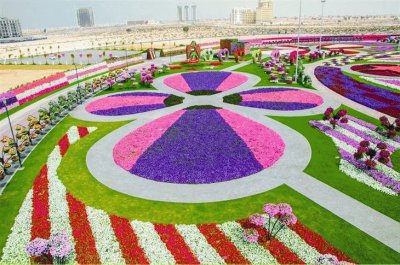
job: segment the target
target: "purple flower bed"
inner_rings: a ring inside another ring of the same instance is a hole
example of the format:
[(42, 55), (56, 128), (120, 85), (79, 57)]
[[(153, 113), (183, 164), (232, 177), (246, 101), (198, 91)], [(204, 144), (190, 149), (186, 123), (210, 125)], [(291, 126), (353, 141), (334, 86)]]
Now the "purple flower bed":
[(313, 93), (307, 91), (291, 88), (281, 88), (260, 88), (254, 89), (240, 93), (240, 102), (234, 102), (242, 106), (272, 110), (291, 111), (308, 109), (316, 107), (323, 103), (323, 99), (319, 96)]
[(206, 90), (208, 91), (212, 91), (216, 90), (221, 83), (233, 73), (227, 72), (195, 72), (193, 73), (183, 73), (182, 75), (185, 80), (193, 92), (194, 91), (202, 91)]
[(282, 110), (291, 111), (308, 109), (313, 108), (318, 106), (317, 104), (303, 103), (296, 103), (276, 102), (261, 102), (254, 101), (250, 102), (241, 102), (240, 105), (243, 106), (257, 108), (273, 110)]
[(340, 69), (333, 67), (320, 66), (315, 69), (315, 75), (318, 79), (321, 82), (330, 89), (341, 95), (342, 95), (358, 103), (386, 114), (395, 117), (400, 117), (400, 93), (392, 92), (382, 88), (368, 84), (365, 84), (351, 78), (351, 77), (344, 75)]
[(202, 183), (212, 183), (231, 180), (250, 175), (260, 171), (264, 168), (256, 159), (250, 150), (243, 141), (215, 110), (209, 109), (203, 109), (199, 110), (190, 110), (185, 112), (182, 117), (169, 128), (164, 135), (155, 142), (138, 160), (130, 172), (139, 176), (152, 180), (164, 182), (197, 184)]
[(115, 116), (128, 115), (146, 112), (164, 108), (167, 107), (163, 104), (153, 104), (155, 105), (150, 105), (132, 106), (128, 106), (124, 107), (101, 110), (90, 112), (93, 114), (105, 116)]

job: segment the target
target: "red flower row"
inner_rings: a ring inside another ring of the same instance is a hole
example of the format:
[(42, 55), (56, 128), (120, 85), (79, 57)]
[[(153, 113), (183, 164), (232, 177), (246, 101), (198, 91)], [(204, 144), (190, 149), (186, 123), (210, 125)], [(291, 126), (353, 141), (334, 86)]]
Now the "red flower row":
[(154, 226), (162, 241), (164, 242), (168, 249), (174, 257), (176, 262), (179, 264), (201, 264), (198, 260), (187, 245), (181, 235), (179, 234), (174, 225), (163, 225), (155, 224)]
[(33, 204), (31, 234), (31, 240), (39, 237), (40, 238), (49, 239), (51, 226), (49, 219), (49, 195), (48, 186), (47, 167), (45, 164), (42, 168), (39, 174), (34, 181), (33, 186), (33, 195), (32, 202)]
[(203, 224), (198, 226), (200, 231), (206, 238), (208, 242), (228, 264), (249, 264), (250, 262), (244, 257), (242, 255), (238, 250), (234, 244), (221, 232), (215, 224)]

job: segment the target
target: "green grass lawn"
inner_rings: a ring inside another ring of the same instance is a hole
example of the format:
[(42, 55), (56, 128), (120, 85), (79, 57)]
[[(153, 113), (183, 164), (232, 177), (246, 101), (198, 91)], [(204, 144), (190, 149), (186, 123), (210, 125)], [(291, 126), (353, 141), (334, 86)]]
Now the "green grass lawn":
[(393, 164), (393, 168), (397, 171), (400, 172), (400, 150), (399, 150), (391, 155), (391, 159)]
[[(400, 198), (397, 196), (391, 196), (373, 189), (349, 177), (345, 174), (339, 171), (339, 153), (332, 140), (317, 129), (311, 127), (308, 123), (311, 120), (320, 120), (322, 115), (302, 117), (271, 117), (274, 119), (294, 129), (306, 137), (310, 144), (312, 149), (312, 158), (309, 164), (305, 170), (306, 173), (340, 191), (382, 213), (400, 222)], [(375, 124), (378, 124), (378, 121), (361, 113), (346, 107), (349, 112), (349, 114)]]

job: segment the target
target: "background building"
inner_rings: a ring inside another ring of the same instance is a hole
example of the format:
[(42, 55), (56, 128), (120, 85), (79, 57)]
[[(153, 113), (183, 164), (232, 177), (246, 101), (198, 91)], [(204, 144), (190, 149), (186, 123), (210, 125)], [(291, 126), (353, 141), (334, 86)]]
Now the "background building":
[(196, 15), (197, 10), (197, 6), (195, 5), (193, 5), (191, 6), (192, 10), (192, 21), (194, 21), (194, 23), (197, 19), (197, 13)]
[(183, 21), (183, 7), (181, 6), (177, 6), (178, 16), (178, 21), (181, 22)]
[(81, 27), (90, 27), (94, 26), (94, 18), (92, 8), (81, 8), (77, 10), (78, 25)]
[(256, 9), (256, 23), (259, 24), (270, 22), (272, 21), (273, 17), (273, 1), (271, 0), (259, 0), (258, 6)]
[(249, 8), (234, 8), (232, 11), (230, 19), (232, 24), (237, 25), (255, 24), (256, 22), (256, 12), (253, 10)]
[(184, 6), (185, 12), (185, 21), (189, 21), (189, 6), (187, 5)]
[(0, 18), (0, 38), (9, 38), (20, 37), (22, 36), (22, 32), (19, 20), (17, 19)]

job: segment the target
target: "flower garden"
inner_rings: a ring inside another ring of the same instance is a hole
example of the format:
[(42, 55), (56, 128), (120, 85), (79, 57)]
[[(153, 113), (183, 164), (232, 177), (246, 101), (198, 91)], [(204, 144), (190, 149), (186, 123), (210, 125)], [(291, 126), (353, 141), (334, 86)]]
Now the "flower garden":
[[(399, 231), (400, 155), (400, 95), (398, 91), (398, 64), (377, 64), (372, 61), (390, 52), (371, 53), (370, 42), (351, 48), (360, 52), (354, 55), (337, 53), (334, 58), (329, 58), (329, 51), (313, 51), (302, 57), (299, 81), (292, 78), (295, 60), (274, 50), (266, 55), (256, 51), (252, 61), (242, 62), (225, 54), (216, 68), (205, 71), (194, 71), (184, 67), (150, 65), (115, 71), (89, 81), (85, 88), (53, 102), (36, 117), (30, 115), (27, 126), (20, 124), (16, 128), (17, 143), (7, 136), (2, 139), (2, 165), (5, 182), (1, 182), (0, 211), (3, 221), (0, 225), (0, 264), (241, 264), (396, 264), (400, 258), (398, 242)], [(316, 66), (313, 78), (306, 74), (311, 65)], [(17, 169), (18, 158), (22, 158), (24, 169)], [(348, 67), (335, 64), (344, 58)], [(388, 46), (378, 44), (371, 49)], [(373, 111), (379, 114), (368, 116)], [(339, 101), (343, 97), (350, 101)]]

